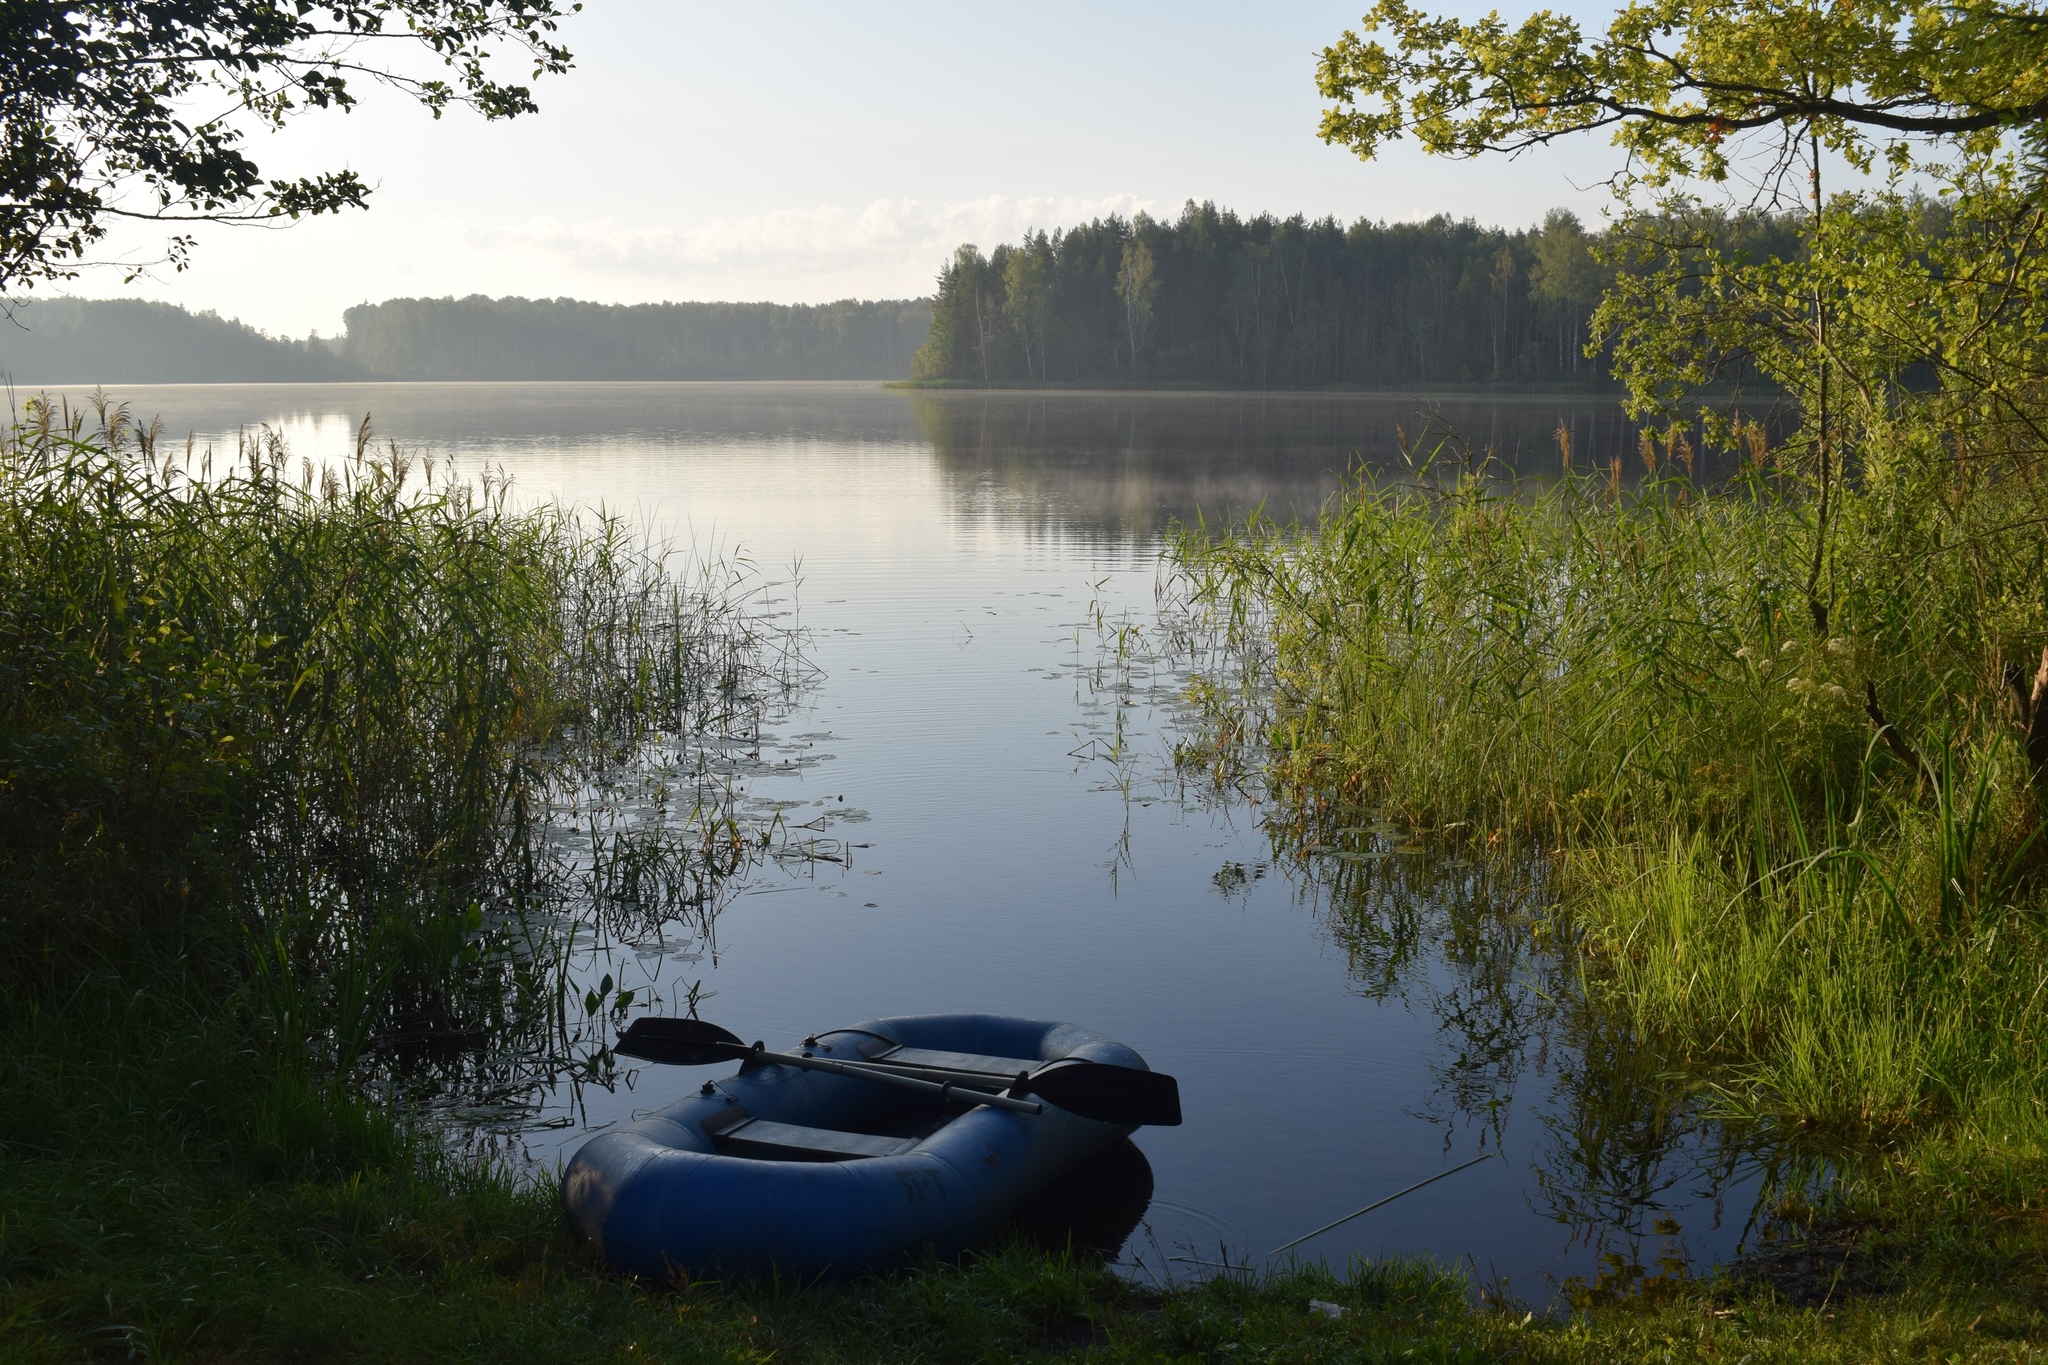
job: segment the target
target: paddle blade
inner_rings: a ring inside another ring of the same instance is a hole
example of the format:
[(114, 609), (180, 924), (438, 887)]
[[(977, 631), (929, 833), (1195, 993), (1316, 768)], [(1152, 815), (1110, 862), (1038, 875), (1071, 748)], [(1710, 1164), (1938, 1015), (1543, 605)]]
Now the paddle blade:
[(691, 1066), (714, 1064), (743, 1057), (751, 1051), (738, 1037), (713, 1024), (691, 1019), (643, 1017), (635, 1020), (612, 1049), (616, 1054), (664, 1064)]
[(1027, 1092), (1080, 1117), (1123, 1126), (1178, 1126), (1182, 1121), (1177, 1082), (1172, 1076), (1140, 1069), (1073, 1059), (1055, 1064), (1032, 1075), (1025, 1084)]

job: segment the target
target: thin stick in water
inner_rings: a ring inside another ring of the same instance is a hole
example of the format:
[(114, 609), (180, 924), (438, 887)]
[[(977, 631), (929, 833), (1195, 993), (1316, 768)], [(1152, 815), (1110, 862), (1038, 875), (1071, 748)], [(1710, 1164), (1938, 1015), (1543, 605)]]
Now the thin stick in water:
[(1308, 1240), (1428, 1185), (1493, 1157), (1494, 1153), (1487, 1153), (1459, 1165), (1440, 1172), (1288, 1242), (1268, 1253), (1269, 1259)]

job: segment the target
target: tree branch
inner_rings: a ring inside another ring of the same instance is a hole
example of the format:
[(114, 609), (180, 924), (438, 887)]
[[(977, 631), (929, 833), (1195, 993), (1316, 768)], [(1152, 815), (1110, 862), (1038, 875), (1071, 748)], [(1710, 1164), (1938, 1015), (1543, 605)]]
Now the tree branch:
[[(1865, 711), (1878, 736), (1894, 754), (1920, 777), (1939, 789), (1940, 783), (1938, 774), (1906, 737), (1888, 719), (1879, 701), (1873, 681), (1865, 680)], [(2048, 651), (2044, 651), (2044, 667), (2048, 667)]]
[(2034, 784), (2044, 795), (2048, 795), (2048, 646), (2044, 646), (2040, 663), (2033, 679), (2031, 692), (2027, 699), (2027, 728), (2025, 745)]

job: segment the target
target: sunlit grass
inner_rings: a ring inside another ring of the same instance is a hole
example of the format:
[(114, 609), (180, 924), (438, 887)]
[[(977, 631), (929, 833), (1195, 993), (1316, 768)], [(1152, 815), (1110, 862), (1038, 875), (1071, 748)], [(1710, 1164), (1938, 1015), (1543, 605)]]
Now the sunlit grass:
[(1555, 912), (1579, 957), (1587, 999), (1692, 1078), (1712, 1111), (1819, 1135), (1838, 1153), (1968, 1129), (2038, 1143), (2047, 1096), (2040, 781), (2026, 753), (2026, 700), (2010, 666), (2048, 639), (2038, 575), (2043, 547), (2021, 489), (1952, 483), (1939, 498), (1900, 496), (1908, 471), (1878, 469), (1842, 505), (1817, 604), (1804, 574), (1813, 532), (1804, 503), (1755, 463), (1733, 485), (1708, 493), (1681, 476), (1624, 488), (1616, 478), (1576, 476), (1536, 489), (1471, 476), (1391, 485), (1361, 479), (1310, 529), (1254, 522), (1222, 535), (1191, 529), (1174, 547), (1189, 632), (1218, 641), (1198, 688), (1212, 726), (1181, 749), (1182, 768), (1228, 778), (1255, 738), (1288, 822), (1307, 838), (1362, 811), (1388, 812), (1443, 839), (1533, 843), (1560, 859)]

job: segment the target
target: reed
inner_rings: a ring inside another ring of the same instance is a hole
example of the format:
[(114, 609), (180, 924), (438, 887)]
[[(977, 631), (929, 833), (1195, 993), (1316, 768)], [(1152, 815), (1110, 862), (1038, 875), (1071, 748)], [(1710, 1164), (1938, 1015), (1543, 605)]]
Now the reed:
[(1223, 534), (1188, 527), (1173, 545), (1179, 630), (1207, 652), (1197, 688), (1210, 722), (1178, 752), (1182, 768), (1236, 781), (1255, 738), (1287, 838), (1310, 842), (1369, 811), (1457, 840), (1535, 844), (1555, 855), (1559, 941), (1573, 945), (1589, 1001), (1704, 1091), (1721, 1114), (1864, 1143), (1981, 1124), (2038, 1145), (2048, 1088), (2043, 1049), (2042, 752), (2034, 738), (2036, 703), (2019, 667), (2047, 642), (2039, 491), (2021, 475), (1993, 480), (1954, 464), (1872, 459), (1827, 529), (1822, 599), (1807, 591), (1816, 530), (1809, 505), (1760, 448), (1731, 483), (1709, 491), (1690, 478), (1682, 440), (1646, 449), (1647, 477), (1627, 486), (1609, 469), (1531, 487), (1477, 466), (1390, 483), (1360, 476), (1309, 529), (1253, 521)]
[[(61, 1000), (86, 972), (143, 988), (160, 962), (180, 962), (181, 985), (216, 1000), (279, 1075), (282, 1112), (371, 1053), (488, 1039), (515, 1051), (564, 1014), (559, 912), (624, 859), (636, 868), (628, 910), (672, 916), (732, 859), (706, 832), (720, 817), (720, 784), (688, 759), (691, 739), (756, 726), (761, 708), (794, 683), (783, 636), (762, 626), (745, 577), (727, 565), (684, 570), (617, 520), (515, 503), (502, 476), (472, 480), (360, 431), (353, 456), (325, 469), (292, 458), (272, 433), (241, 441), (232, 455), (175, 448), (104, 400), (86, 413), (35, 400), (0, 445), (0, 976), (9, 992)], [(656, 770), (669, 775), (661, 798), (684, 808), (644, 831), (589, 826), (606, 859), (573, 851), (579, 809)]]

